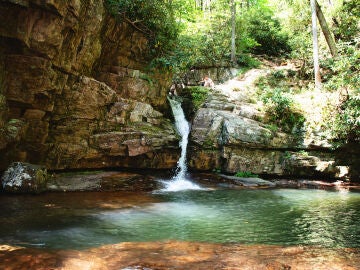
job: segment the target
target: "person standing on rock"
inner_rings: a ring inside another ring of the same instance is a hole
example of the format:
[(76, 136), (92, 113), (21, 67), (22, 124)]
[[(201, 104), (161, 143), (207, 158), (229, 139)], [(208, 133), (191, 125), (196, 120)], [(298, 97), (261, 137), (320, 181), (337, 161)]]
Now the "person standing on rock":
[(200, 82), (202, 86), (212, 88), (216, 87), (215, 86), (215, 85), (211, 78), (210, 78), (207, 76), (205, 76), (201, 82)]

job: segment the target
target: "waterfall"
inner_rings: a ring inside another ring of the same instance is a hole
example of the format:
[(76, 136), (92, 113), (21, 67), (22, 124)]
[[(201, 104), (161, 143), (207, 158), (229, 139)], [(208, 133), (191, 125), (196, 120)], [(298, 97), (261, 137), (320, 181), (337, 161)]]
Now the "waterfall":
[(190, 126), (189, 122), (185, 118), (184, 112), (181, 106), (181, 103), (176, 96), (171, 97), (173, 98), (168, 98), (175, 119), (175, 123), (176, 129), (181, 138), (180, 143), (181, 151), (181, 155), (177, 163), (176, 173), (170, 181), (163, 181), (165, 187), (164, 191), (174, 191), (190, 189), (200, 189), (202, 188), (193, 183), (186, 178), (187, 170), (186, 157), (188, 141), (188, 137), (190, 132)]

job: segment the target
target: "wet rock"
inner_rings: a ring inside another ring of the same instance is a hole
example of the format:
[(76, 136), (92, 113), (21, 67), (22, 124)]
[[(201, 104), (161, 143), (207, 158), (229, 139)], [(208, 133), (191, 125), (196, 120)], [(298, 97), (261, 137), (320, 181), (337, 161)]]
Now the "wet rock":
[(132, 173), (117, 173), (103, 177), (100, 184), (101, 190), (106, 191), (152, 191), (158, 189), (160, 186), (158, 182), (156, 182), (154, 178), (147, 175), (143, 175)]
[(107, 172), (99, 171), (85, 171), (81, 172), (60, 173), (56, 175), (48, 182), (47, 187), (51, 191), (151, 191), (158, 188), (158, 182), (155, 181), (154, 178), (149, 176), (135, 173), (125, 172), (117, 172), (111, 171)]
[(265, 180), (258, 177), (239, 177), (228, 175), (217, 173), (199, 173), (192, 175), (193, 179), (206, 187), (215, 188), (237, 189), (242, 188), (269, 188), (276, 187), (276, 181), (271, 181)]
[(15, 193), (39, 193), (45, 191), (48, 178), (47, 171), (44, 167), (27, 163), (15, 162), (4, 172), (1, 179), (2, 183), (2, 187), (6, 192)]
[(246, 178), (242, 177), (230, 176), (221, 174), (219, 176), (227, 180), (229, 180), (239, 185), (246, 187), (274, 187), (277, 185), (276, 184), (270, 181), (265, 180), (257, 177), (252, 177)]

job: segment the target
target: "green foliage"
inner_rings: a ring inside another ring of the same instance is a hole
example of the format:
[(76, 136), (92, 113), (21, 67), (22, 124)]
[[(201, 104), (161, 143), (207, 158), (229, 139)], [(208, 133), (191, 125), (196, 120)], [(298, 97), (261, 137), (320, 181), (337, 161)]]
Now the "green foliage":
[(205, 87), (199, 86), (194, 86), (196, 87), (191, 87), (190, 90), (192, 98), (193, 103), (196, 110), (200, 108), (201, 106), (205, 101), (208, 96), (209, 92), (209, 89)]
[(277, 128), (279, 127), (273, 124), (268, 124), (267, 123), (266, 128), (273, 132), (277, 132), (279, 128)]
[[(198, 9), (196, 9), (194, 3), (189, 0), (174, 0), (173, 4), (175, 16), (180, 26), (180, 33), (172, 53), (164, 55), (155, 60), (163, 65), (172, 67), (174, 72), (180, 72), (194, 66), (210, 66), (229, 65), (230, 61), (231, 33), (230, 29), (231, 21), (230, 7), (228, 1), (218, 0), (212, 2), (211, 12), (207, 14)], [(237, 63), (242, 66), (249, 67), (256, 67), (260, 64), (248, 54), (253, 47), (259, 45), (247, 30), (248, 26), (248, 12), (236, 17), (236, 31)], [(264, 1), (252, 1), (253, 10), (259, 5), (265, 9)]]
[(150, 86), (153, 86), (154, 82), (153, 80), (154, 80), (152, 77), (145, 73), (141, 73), (139, 76), (139, 78), (144, 80), (148, 82)]
[(259, 67), (261, 62), (247, 53), (241, 53), (237, 58), (237, 63), (241, 66), (243, 67), (244, 71), (246, 71), (250, 69), (251, 68), (255, 68)]
[(309, 155), (309, 153), (304, 150), (300, 150), (298, 153), (302, 156), (304, 157), (308, 157)]
[(292, 157), (292, 153), (288, 151), (285, 151), (281, 158), (282, 161), (286, 160), (290, 160)]
[(338, 92), (340, 95), (340, 103), (336, 109), (336, 110), (329, 113), (327, 119), (327, 126), (330, 131), (335, 146), (339, 146), (342, 144), (349, 142), (360, 141), (360, 51), (353, 43), (359, 42), (359, 40), (355, 42), (350, 42), (338, 43), (339, 55), (336, 59), (327, 59), (321, 63), (324, 70), (324, 89), (325, 89), (331, 92)]
[(334, 19), (334, 34), (336, 39), (349, 42), (353, 40), (355, 36), (359, 36), (360, 30), (360, 26), (359, 22), (360, 16), (360, 6), (358, 0), (347, 0), (339, 11), (338, 10), (337, 15)]
[[(350, 90), (360, 89), (360, 50), (355, 46), (350, 44), (350, 42), (343, 43), (338, 43), (339, 55), (337, 58), (329, 58), (322, 61), (321, 65), (324, 70), (323, 73), (324, 86), (327, 90), (331, 91), (335, 91), (342, 88)], [(360, 37), (358, 41), (360, 41)]]
[(273, 123), (279, 126), (283, 131), (295, 133), (302, 131), (305, 120), (303, 114), (299, 112), (296, 108), (293, 100), (289, 94), (284, 92), (282, 89), (278, 88), (273, 89), (268, 88), (261, 94), (261, 99), (265, 105), (266, 119), (269, 123)]
[(286, 76), (284, 72), (284, 70), (277, 70), (273, 72), (272, 75), (275, 79), (284, 79)]
[(214, 168), (212, 171), (213, 173), (220, 174), (221, 172), (221, 168)]
[(360, 89), (357, 94), (352, 96), (346, 101), (341, 105), (339, 113), (337, 113), (331, 125), (332, 131), (333, 136), (336, 142), (341, 144), (349, 142), (360, 142)]
[(240, 171), (235, 174), (236, 177), (249, 178), (256, 178), (259, 176), (256, 174), (254, 174), (250, 172), (246, 171)]
[(271, 71), (268, 75), (260, 77), (256, 82), (256, 86), (260, 89), (260, 96), (264, 90), (266, 92), (269, 90), (266, 88), (281, 88), (285, 92), (290, 94), (294, 94), (299, 93), (303, 90), (304, 85), (304, 81), (299, 82), (299, 75), (298, 71), (290, 69), (284, 70), (284, 69), (275, 70)]
[(283, 55), (290, 52), (291, 50), (289, 43), (289, 38), (287, 34), (282, 29), (279, 21), (275, 18), (265, 12), (261, 10), (256, 10), (249, 13), (250, 17), (248, 24), (248, 32), (250, 37), (256, 42), (255, 46), (250, 50), (257, 54), (263, 54), (275, 56)]
[(131, 24), (141, 32), (145, 34), (149, 40), (149, 49), (152, 57), (158, 58), (162, 57), (174, 49), (179, 31), (179, 25), (175, 19), (171, 2), (160, 0), (107, 0), (106, 5), (108, 9), (118, 20), (127, 22)]

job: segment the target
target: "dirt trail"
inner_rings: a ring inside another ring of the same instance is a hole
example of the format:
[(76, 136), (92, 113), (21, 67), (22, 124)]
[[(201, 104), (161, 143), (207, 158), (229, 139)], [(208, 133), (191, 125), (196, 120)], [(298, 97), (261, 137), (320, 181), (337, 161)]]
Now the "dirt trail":
[(273, 71), (282, 69), (284, 70), (289, 69), (296, 70), (294, 63), (284, 63), (278, 64), (269, 60), (261, 59), (262, 65), (258, 68), (251, 69), (244, 73), (232, 79), (227, 81), (223, 84), (217, 85), (216, 90), (228, 97), (230, 101), (235, 102), (239, 102), (248, 100), (255, 92), (255, 84), (257, 80), (261, 77), (265, 76)]

